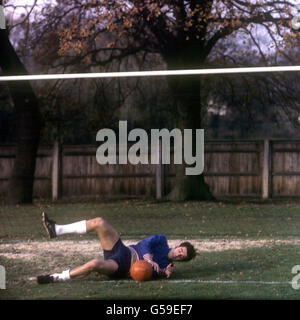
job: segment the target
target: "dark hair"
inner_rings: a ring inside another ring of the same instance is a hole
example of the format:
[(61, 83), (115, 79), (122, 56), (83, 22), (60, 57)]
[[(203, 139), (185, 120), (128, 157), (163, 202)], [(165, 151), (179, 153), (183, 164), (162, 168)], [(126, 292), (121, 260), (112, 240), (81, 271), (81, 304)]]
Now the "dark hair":
[(183, 261), (190, 261), (190, 260), (195, 258), (196, 254), (196, 251), (193, 245), (189, 242), (183, 242), (178, 246), (181, 247), (186, 247), (187, 249), (187, 257), (182, 260)]

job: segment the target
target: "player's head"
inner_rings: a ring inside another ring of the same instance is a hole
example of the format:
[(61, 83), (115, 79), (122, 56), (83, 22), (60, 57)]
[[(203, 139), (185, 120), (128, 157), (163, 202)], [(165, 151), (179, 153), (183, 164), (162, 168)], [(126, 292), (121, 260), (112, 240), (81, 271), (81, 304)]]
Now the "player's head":
[(195, 258), (196, 254), (196, 251), (194, 247), (191, 243), (186, 241), (181, 243), (176, 247), (172, 249), (171, 249), (169, 257), (174, 261), (189, 261), (194, 258)]
[(180, 261), (189, 261), (195, 258), (196, 254), (196, 251), (194, 247), (190, 242), (186, 241), (187, 242), (183, 242), (177, 247), (186, 248), (186, 254), (187, 252), (186, 256)]

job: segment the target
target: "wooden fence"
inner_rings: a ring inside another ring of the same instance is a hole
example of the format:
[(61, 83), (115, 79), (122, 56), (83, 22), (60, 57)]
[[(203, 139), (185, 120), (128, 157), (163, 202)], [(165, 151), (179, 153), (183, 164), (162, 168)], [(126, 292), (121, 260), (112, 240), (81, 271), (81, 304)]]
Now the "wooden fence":
[[(99, 165), (96, 160), (96, 151), (99, 146), (60, 146), (56, 144), (52, 147), (42, 147), (38, 150), (34, 186), (34, 197), (57, 199), (61, 196), (68, 197), (95, 196), (113, 198), (132, 196), (140, 196), (160, 198), (171, 190), (175, 175), (175, 166), (172, 162), (172, 156), (170, 165), (154, 164), (144, 165), (140, 164), (136, 165), (129, 164), (123, 165)], [(266, 140), (214, 141), (205, 141), (204, 164), (204, 172), (205, 180), (209, 185), (212, 192), (216, 197), (238, 196), (259, 197), (263, 198), (300, 196), (300, 140)], [(4, 196), (8, 186), (8, 182), (13, 165), (15, 154), (15, 146), (0, 146), (0, 196)]]

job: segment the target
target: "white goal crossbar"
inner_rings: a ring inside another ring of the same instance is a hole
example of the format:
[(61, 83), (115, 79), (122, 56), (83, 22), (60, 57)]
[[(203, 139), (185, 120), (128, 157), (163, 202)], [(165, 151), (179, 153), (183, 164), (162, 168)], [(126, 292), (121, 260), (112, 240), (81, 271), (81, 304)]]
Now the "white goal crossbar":
[(108, 78), (142, 77), (165, 76), (178, 76), (201, 75), (224, 74), (258, 73), (273, 72), (291, 72), (300, 71), (300, 66), (283, 66), (261, 67), (249, 67), (227, 68), (203, 69), (174, 70), (141, 71), (123, 72), (115, 72), (93, 73), (81, 73), (51, 74), (29, 75), (7, 76), (0, 76), (0, 82), (15, 81), (25, 81), (32, 80), (30, 81), (45, 80), (59, 80), (57, 79), (65, 80), (69, 79)]

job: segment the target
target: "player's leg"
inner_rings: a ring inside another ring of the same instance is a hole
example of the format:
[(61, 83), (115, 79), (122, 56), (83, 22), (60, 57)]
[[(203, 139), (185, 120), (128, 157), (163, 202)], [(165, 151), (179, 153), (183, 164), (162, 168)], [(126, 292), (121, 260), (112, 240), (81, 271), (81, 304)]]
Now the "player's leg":
[(110, 275), (114, 273), (118, 270), (118, 265), (115, 261), (110, 259), (106, 260), (102, 259), (94, 259), (81, 266), (75, 268), (70, 271), (70, 278), (73, 279), (79, 279), (84, 277), (88, 275), (92, 272), (96, 272), (100, 274), (106, 275)]
[(97, 234), (100, 241), (101, 245), (104, 250), (112, 250), (115, 244), (116, 244), (120, 237), (117, 231), (108, 223), (103, 218), (99, 217), (94, 219), (88, 220), (86, 222), (86, 226), (87, 232), (95, 231)]
[(110, 275), (114, 273), (118, 270), (118, 265), (115, 261), (110, 259), (106, 260), (102, 259), (94, 259), (81, 266), (75, 268), (71, 270), (66, 270), (61, 273), (57, 273), (46, 275), (42, 275), (37, 277), (37, 282), (40, 284), (44, 284), (56, 282), (62, 282), (67, 281), (73, 279), (78, 279), (83, 278), (93, 272), (97, 272), (97, 273), (106, 275)]
[(86, 221), (84, 220), (69, 224), (63, 225), (59, 225), (54, 221), (49, 219), (48, 215), (44, 211), (42, 214), (42, 218), (43, 224), (50, 238), (51, 239), (61, 235), (73, 233), (83, 234), (86, 233)]
[(89, 232), (95, 231), (97, 234), (100, 241), (101, 245), (104, 250), (111, 250), (119, 239), (119, 235), (117, 231), (108, 223), (104, 219), (100, 217), (89, 220), (84, 220), (69, 224), (63, 225), (59, 225), (54, 221), (49, 219), (46, 213), (44, 211), (42, 214), (43, 219), (43, 223), (51, 239), (52, 238), (66, 234), (72, 233), (76, 233), (83, 234)]

